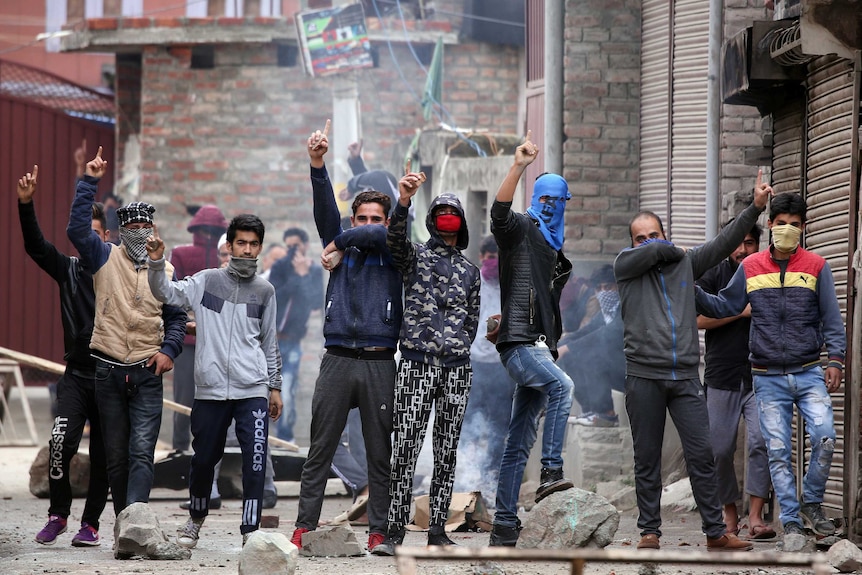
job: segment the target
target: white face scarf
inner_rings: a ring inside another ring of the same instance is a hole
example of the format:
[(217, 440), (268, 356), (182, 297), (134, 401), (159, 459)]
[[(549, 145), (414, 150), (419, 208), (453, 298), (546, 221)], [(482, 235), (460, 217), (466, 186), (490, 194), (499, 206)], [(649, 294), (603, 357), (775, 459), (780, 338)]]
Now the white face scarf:
[(151, 228), (143, 228), (131, 229), (120, 226), (119, 233), (122, 244), (124, 245), (129, 256), (136, 264), (145, 264), (147, 260), (146, 241), (148, 237), (152, 235), (153, 232)]

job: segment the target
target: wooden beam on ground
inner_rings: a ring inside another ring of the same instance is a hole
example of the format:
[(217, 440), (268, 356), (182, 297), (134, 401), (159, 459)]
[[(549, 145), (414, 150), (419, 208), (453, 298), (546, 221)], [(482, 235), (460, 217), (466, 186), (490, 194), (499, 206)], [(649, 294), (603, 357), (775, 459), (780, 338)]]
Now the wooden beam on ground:
[(399, 575), (416, 575), (418, 560), (518, 561), (564, 562), (572, 565), (572, 575), (581, 575), (587, 562), (727, 565), (805, 567), (813, 568), (815, 575), (831, 574), (831, 569), (824, 554), (786, 553), (774, 551), (740, 552), (712, 552), (702, 551), (615, 549), (521, 549), (509, 547), (497, 547), (475, 548), (443, 546), (430, 547), (397, 546), (396, 551), (396, 563)]

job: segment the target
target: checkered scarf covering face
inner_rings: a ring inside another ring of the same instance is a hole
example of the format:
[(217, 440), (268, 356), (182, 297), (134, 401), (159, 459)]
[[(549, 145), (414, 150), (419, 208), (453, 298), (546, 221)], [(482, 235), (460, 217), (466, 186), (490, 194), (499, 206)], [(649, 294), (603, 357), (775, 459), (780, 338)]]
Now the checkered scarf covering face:
[(133, 202), (125, 206), (118, 208), (116, 212), (118, 218), (119, 226), (123, 227), (131, 223), (153, 223), (153, 214), (155, 211), (155, 207), (145, 202)]

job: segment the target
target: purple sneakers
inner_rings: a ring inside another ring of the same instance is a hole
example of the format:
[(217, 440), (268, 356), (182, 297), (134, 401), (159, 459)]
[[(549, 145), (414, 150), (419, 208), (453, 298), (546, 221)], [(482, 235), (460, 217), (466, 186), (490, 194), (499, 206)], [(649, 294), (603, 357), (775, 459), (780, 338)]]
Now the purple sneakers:
[(85, 522), (82, 522), (80, 530), (74, 537), (72, 541), (72, 546), (78, 547), (99, 546), (101, 542), (98, 532), (94, 527)]
[(67, 520), (57, 515), (49, 515), (49, 520), (40, 532), (36, 535), (35, 542), (45, 545), (53, 545), (59, 535), (66, 532), (67, 526)]

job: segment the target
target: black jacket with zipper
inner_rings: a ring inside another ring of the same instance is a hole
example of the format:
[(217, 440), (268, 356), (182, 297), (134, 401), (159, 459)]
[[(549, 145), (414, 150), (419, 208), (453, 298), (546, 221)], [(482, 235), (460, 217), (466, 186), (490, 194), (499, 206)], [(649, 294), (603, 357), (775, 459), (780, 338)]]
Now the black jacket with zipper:
[(546, 342), (555, 358), (557, 342), (562, 332), (560, 309), (560, 294), (572, 271), (572, 265), (562, 252), (553, 249), (546, 241), (535, 220), (527, 215), (511, 211), (511, 202), (494, 201), (491, 210), (491, 229), (499, 248), (499, 265), (501, 292), (501, 324), (496, 347), (500, 351), (519, 343), (533, 343), (541, 336), (545, 336)]

